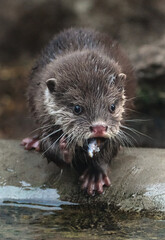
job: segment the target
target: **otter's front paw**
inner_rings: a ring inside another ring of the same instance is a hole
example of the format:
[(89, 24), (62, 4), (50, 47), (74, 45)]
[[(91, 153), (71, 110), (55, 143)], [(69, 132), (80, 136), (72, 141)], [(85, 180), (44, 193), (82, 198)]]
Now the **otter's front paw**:
[(67, 143), (65, 138), (64, 137), (60, 139), (60, 141), (59, 145), (61, 154), (64, 161), (65, 162), (68, 164), (71, 163), (72, 159), (72, 155), (68, 148), (67, 147)]
[(102, 194), (103, 192), (103, 186), (110, 186), (111, 183), (109, 178), (105, 172), (101, 169), (95, 169), (89, 168), (81, 175), (80, 180), (81, 182), (82, 180), (82, 184), (81, 188), (84, 190), (87, 190), (87, 193), (90, 195), (94, 195), (95, 192)]
[(26, 150), (30, 150), (35, 149), (36, 151), (40, 151), (40, 142), (38, 136), (31, 138), (26, 138), (22, 140), (21, 145), (24, 146), (24, 147)]

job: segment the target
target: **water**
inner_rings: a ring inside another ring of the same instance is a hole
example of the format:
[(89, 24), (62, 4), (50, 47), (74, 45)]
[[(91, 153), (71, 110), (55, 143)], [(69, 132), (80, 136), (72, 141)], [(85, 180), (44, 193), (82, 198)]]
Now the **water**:
[(0, 239), (5, 240), (42, 240), (57, 239), (61, 240), (66, 239), (113, 239), (147, 239), (165, 239), (165, 219), (160, 215), (154, 216), (142, 214), (126, 214), (99, 204), (94, 206), (92, 205), (80, 205), (67, 202), (61, 201), (56, 189), (52, 189), (45, 186), (41, 188), (37, 187), (36, 188), (32, 187), (26, 182), (22, 182), (23, 187), (5, 186), (0, 187)]

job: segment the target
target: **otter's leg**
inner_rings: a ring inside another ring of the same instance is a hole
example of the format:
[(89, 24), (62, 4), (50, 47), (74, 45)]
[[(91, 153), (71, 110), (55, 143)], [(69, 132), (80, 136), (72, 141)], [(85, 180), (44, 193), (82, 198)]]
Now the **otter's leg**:
[(29, 150), (36, 149), (34, 150), (39, 151), (41, 150), (40, 147), (40, 143), (39, 138), (40, 137), (36, 136), (31, 138), (26, 138), (22, 140), (21, 145), (25, 147), (24, 148), (27, 150)]
[(56, 140), (60, 137), (57, 136), (57, 139), (54, 139), (48, 138), (45, 140), (41, 140), (40, 147), (42, 151), (44, 156), (47, 158), (48, 162), (49, 162), (53, 161), (58, 167), (63, 168), (70, 167), (70, 163), (72, 162), (72, 155), (71, 151), (67, 148), (67, 145), (66, 138), (62, 138), (58, 141)]
[(108, 169), (107, 165), (104, 165), (104, 167), (98, 166), (91, 166), (87, 168), (81, 176), (80, 179), (81, 182), (82, 180), (82, 186), (81, 186), (83, 190), (87, 190), (87, 192), (89, 195), (93, 195), (96, 192), (100, 194), (103, 193), (103, 186), (110, 186), (111, 183), (109, 178), (107, 174), (107, 169)]

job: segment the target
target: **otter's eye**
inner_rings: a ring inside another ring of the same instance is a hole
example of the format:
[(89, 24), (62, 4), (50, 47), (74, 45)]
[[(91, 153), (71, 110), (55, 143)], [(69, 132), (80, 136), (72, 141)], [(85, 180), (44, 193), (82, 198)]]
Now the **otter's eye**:
[(110, 113), (114, 113), (116, 108), (115, 104), (112, 104), (109, 109), (110, 111)]
[(81, 106), (77, 105), (75, 105), (73, 111), (76, 115), (77, 115), (81, 114), (83, 110)]

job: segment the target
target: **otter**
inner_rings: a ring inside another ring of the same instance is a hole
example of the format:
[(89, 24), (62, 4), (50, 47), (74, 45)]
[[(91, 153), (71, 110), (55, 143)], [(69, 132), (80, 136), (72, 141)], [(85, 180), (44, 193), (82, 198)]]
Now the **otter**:
[(110, 186), (111, 183), (108, 174), (109, 167), (112, 159), (117, 153), (121, 145), (123, 145), (127, 138), (123, 130), (125, 120), (128, 118), (128, 109), (133, 109), (133, 98), (135, 94), (136, 82), (134, 72), (130, 62), (117, 42), (113, 41), (107, 34), (98, 32), (90, 29), (77, 29), (73, 28), (62, 31), (54, 37), (42, 52), (31, 72), (27, 94), (28, 101), (31, 112), (36, 121), (39, 131), (39, 138), (25, 138), (22, 143), (26, 149), (32, 149), (41, 150), (49, 162), (52, 161), (62, 168), (73, 166), (79, 173), (82, 184), (81, 188), (85, 190), (90, 195), (97, 193), (103, 193), (104, 186)]

